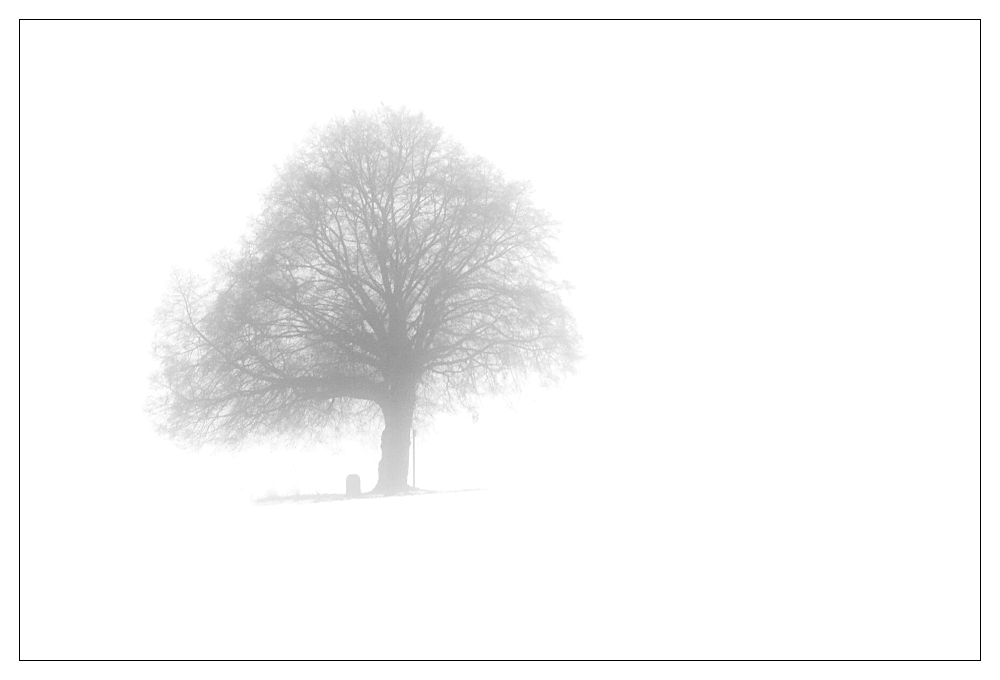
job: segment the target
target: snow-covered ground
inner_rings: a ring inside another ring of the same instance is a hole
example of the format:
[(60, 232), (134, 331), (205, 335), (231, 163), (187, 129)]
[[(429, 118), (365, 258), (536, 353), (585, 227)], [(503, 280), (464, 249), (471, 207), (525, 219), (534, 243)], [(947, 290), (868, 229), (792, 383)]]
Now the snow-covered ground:
[[(925, 587), (935, 575), (974, 567), (975, 536), (951, 535), (935, 521), (932, 500), (924, 517), (899, 519), (889, 508), (880, 516), (868, 512), (877, 492), (866, 480), (792, 488), (770, 485), (748, 464), (723, 472), (704, 460), (682, 467), (651, 467), (652, 479), (623, 486), (614, 478), (567, 474), (565, 487), (528, 485), (417, 496), (334, 502), (256, 504), (242, 488), (184, 482), (160, 469), (172, 484), (158, 484), (149, 471), (118, 471), (147, 483), (125, 490), (97, 489), (39, 503), (34, 495), (23, 500), (26, 531), (21, 536), (21, 658), (843, 658), (935, 656), (935, 650), (961, 650), (975, 634), (976, 572), (946, 589)], [(200, 470), (190, 459), (185, 471)]]

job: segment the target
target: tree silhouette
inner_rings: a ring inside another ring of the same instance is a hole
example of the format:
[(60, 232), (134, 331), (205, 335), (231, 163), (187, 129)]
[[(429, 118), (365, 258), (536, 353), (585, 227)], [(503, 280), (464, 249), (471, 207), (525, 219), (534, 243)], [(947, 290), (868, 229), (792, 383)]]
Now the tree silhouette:
[(560, 296), (563, 285), (551, 280), (553, 224), (547, 214), (533, 206), (527, 183), (507, 181), (489, 162), (469, 154), (420, 115), (384, 108), (374, 113), (362, 113), (315, 131), (280, 170), (238, 254), (222, 257), (211, 281), (178, 273), (159, 313), (154, 350), (158, 360), (151, 410), (161, 431), (182, 441), (238, 443), (252, 436), (280, 433), (305, 436), (378, 408), (384, 421), (377, 493), (398, 493), (407, 487), (409, 438), (416, 406), (428, 410), (474, 404), (481, 394), (505, 391), (532, 373), (552, 380), (571, 370), (578, 357), (578, 338), (572, 318)]

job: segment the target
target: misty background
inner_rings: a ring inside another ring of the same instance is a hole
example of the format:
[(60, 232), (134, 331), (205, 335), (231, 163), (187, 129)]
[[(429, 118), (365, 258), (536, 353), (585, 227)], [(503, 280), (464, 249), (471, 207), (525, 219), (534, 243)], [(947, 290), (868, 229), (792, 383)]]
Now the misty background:
[[(380, 657), (972, 658), (978, 655), (979, 111), (977, 22), (337, 23), (27, 23), (21, 23), (20, 428), (21, 658)], [(378, 435), (315, 447), (185, 451), (156, 436), (143, 410), (151, 370), (151, 321), (174, 267), (206, 271), (214, 253), (237, 245), (276, 171), (312, 126), (384, 103), (419, 112), (512, 178), (532, 181), (536, 203), (562, 222), (557, 275), (576, 286), (567, 301), (577, 318), (586, 359), (563, 385), (484, 402), (478, 416), (443, 415), (417, 434), (417, 484), (426, 489), (481, 491), (344, 503), (256, 505), (250, 499), (270, 493), (342, 493), (349, 472), (370, 489), (378, 462)]]

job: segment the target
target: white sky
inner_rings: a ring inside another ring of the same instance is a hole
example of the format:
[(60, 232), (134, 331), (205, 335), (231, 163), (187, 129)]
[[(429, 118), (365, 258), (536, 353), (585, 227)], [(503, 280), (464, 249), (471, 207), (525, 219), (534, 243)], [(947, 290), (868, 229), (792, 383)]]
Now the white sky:
[(40, 548), (69, 533), (65, 521), (96, 522), (147, 502), (237, 505), (266, 490), (341, 492), (346, 473), (360, 471), (367, 489), (374, 481), (378, 438), (312, 452), (252, 451), (241, 457), (184, 454), (153, 436), (142, 412), (149, 370), (150, 320), (173, 267), (201, 267), (218, 249), (235, 246), (277, 166), (313, 125), (384, 103), (417, 110), (512, 177), (533, 182), (536, 202), (562, 222), (560, 275), (577, 285), (571, 298), (589, 358), (564, 388), (487, 406), (479, 422), (447, 415), (418, 440), (420, 486), (435, 488), (489, 487), (572, 504), (599, 495), (605, 520), (637, 531), (660, 515), (686, 516), (685, 536), (743, 546), (749, 565), (761, 554), (786, 556), (787, 575), (766, 566), (746, 567), (744, 589), (793, 581), (804, 597), (867, 603), (894, 650), (947, 658), (978, 656), (979, 367), (979, 26), (974, 22), (534, 24), (25, 23), (21, 25), (20, 142), (20, 461), (22, 546)]

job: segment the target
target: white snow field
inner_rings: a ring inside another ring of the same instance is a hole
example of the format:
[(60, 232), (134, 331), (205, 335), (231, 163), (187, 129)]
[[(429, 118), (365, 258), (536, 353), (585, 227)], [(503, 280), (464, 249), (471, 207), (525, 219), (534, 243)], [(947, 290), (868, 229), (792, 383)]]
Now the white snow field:
[[(954, 494), (930, 495), (914, 474), (868, 464), (867, 476), (849, 471), (865, 462), (853, 457), (822, 469), (758, 449), (755, 456), (727, 455), (710, 446), (648, 461), (623, 442), (618, 460), (602, 464), (601, 427), (586, 446), (586, 428), (567, 437), (563, 456), (548, 455), (523, 443), (496, 466), (494, 488), (415, 496), (341, 501), (258, 504), (249, 499), (273, 481), (267, 473), (250, 485), (247, 458), (185, 454), (167, 446), (144, 467), (123, 457), (108, 468), (107, 485), (90, 462), (70, 469), (49, 498), (33, 492), (22, 498), (21, 571), (21, 658), (202, 658), (263, 659), (476, 658), (918, 658), (967, 647), (974, 638), (977, 600), (975, 525), (964, 533), (938, 518), (974, 510), (975, 497), (957, 509)], [(311, 495), (309, 457), (302, 456), (297, 479), (291, 474), (277, 493)], [(322, 492), (343, 494), (343, 476), (312, 482)], [(434, 488), (433, 443), (425, 444), (426, 487)], [(961, 478), (941, 470), (935, 488), (960, 489)], [(492, 436), (506, 446), (514, 438), (494, 429)], [(892, 483), (893, 506), (886, 506), (883, 486)]]

